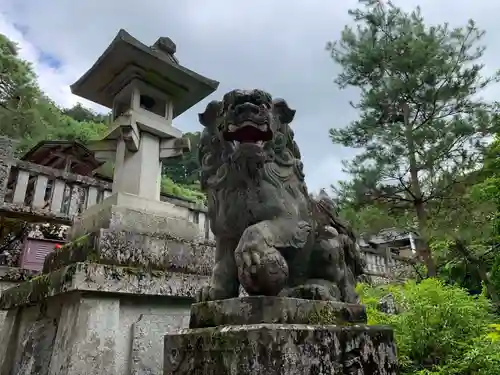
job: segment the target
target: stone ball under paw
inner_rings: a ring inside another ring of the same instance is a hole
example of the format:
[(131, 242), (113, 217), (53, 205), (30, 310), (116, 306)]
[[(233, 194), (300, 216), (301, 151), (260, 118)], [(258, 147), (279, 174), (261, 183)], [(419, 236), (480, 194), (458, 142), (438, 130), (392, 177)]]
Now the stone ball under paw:
[(249, 295), (264, 295), (273, 296), (278, 295), (281, 290), (286, 286), (289, 274), (288, 266), (286, 261), (279, 251), (274, 248), (267, 248), (266, 251), (261, 251), (257, 253), (260, 260), (257, 264), (253, 263), (249, 266), (244, 264), (239, 267), (238, 273), (241, 284)]

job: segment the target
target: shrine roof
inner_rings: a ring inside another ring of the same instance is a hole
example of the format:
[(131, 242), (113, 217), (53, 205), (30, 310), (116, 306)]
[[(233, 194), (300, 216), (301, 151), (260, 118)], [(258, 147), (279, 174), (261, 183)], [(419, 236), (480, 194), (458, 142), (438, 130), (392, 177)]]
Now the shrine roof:
[(65, 157), (70, 156), (74, 157), (74, 162), (81, 164), (76, 168), (82, 172), (87, 172), (81, 174), (86, 174), (102, 165), (103, 163), (95, 158), (93, 152), (79, 142), (72, 141), (50, 140), (42, 141), (26, 152), (21, 158), (22, 160), (41, 165), (53, 167), (57, 168), (59, 166), (63, 167)]
[(170, 39), (165, 37), (159, 38), (153, 46), (149, 47), (133, 37), (122, 28), (111, 43), (90, 69), (78, 80), (70, 86), (72, 93), (79, 96), (92, 101), (108, 108), (112, 108), (114, 96), (127, 84), (134, 79), (139, 79), (151, 85), (164, 92), (173, 98), (174, 106), (174, 118), (178, 116), (218, 89), (219, 82), (203, 76), (179, 64), (175, 56), (176, 46)]

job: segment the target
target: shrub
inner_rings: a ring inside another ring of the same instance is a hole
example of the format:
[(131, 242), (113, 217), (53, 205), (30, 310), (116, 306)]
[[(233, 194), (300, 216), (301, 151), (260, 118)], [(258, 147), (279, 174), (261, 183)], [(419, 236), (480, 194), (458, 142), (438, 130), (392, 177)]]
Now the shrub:
[[(424, 375), (490, 375), (499, 373), (500, 363), (500, 341), (496, 332), (492, 328), (495, 321), (489, 301), (484, 295), (472, 296), (463, 289), (456, 286), (448, 285), (437, 279), (427, 279), (417, 285), (413, 280), (401, 285), (392, 285), (376, 287), (361, 284), (357, 287), (363, 302), (367, 307), (369, 324), (387, 324), (394, 328), (398, 349), (399, 360), (403, 374)], [(379, 299), (388, 293), (392, 293), (400, 310), (400, 314), (394, 315), (384, 314), (377, 309)]]

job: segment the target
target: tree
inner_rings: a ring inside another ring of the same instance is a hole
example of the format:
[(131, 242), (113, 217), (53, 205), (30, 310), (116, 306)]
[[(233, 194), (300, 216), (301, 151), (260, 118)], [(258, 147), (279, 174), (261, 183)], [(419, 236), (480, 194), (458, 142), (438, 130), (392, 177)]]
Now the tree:
[(197, 153), (198, 145), (200, 140), (201, 134), (200, 132), (189, 133), (189, 132), (184, 134), (184, 137), (189, 138), (191, 143), (191, 150), (188, 152), (184, 152), (182, 156), (174, 159), (169, 159), (163, 163), (163, 174), (174, 181), (176, 183), (188, 185), (193, 185), (198, 184), (200, 167), (198, 162)]
[(19, 58), (17, 45), (0, 33), (0, 133), (15, 139), (30, 139), (40, 135), (41, 129), (35, 108), (40, 94), (35, 75), (30, 64)]
[(478, 167), (487, 136), (497, 128), (498, 120), (496, 105), (483, 102), (475, 95), (490, 84), (497, 81), (499, 77), (481, 77), (482, 66), (478, 61), (484, 53), (484, 47), (476, 45), (484, 35), (471, 20), (464, 28), (450, 29), (449, 25), (426, 26), (418, 8), (408, 14), (390, 3), (385, 5), (375, 0), (360, 0), (361, 8), (348, 11), (358, 25), (356, 29), (346, 26), (339, 41), (327, 45), (333, 59), (343, 70), (335, 80), (339, 87), (358, 87), (362, 93), (359, 103), (353, 106), (359, 110), (360, 118), (345, 128), (330, 130), (332, 142), (364, 150), (351, 161), (345, 163), (345, 169), (352, 177), (352, 181), (342, 187), (356, 190), (356, 199), (385, 205), (387, 210), (411, 210), (416, 216), (417, 227), (421, 237), (417, 250), (420, 257), (425, 262), (429, 276), (436, 276), (436, 266), (428, 243), (429, 233), (429, 211), (447, 198), (468, 173)]
[(18, 58), (18, 48), (16, 44), (11, 41), (4, 35), (0, 33), (0, 103), (3, 108), (7, 110), (25, 109), (29, 107), (37, 97), (39, 92), (34, 73), (30, 64)]
[(79, 122), (84, 122), (89, 123), (87, 122), (100, 123), (107, 123), (110, 115), (99, 114), (94, 111), (89, 109), (82, 106), (81, 103), (77, 103), (77, 104), (70, 108), (63, 109), (62, 114), (70, 117), (75, 120)]
[[(19, 141), (17, 152), (22, 153), (40, 141), (49, 139), (76, 140), (83, 142), (101, 137), (108, 128), (102, 123), (106, 116), (99, 115), (78, 105), (65, 111), (69, 115), (64, 114), (53, 102), (40, 91), (31, 65), (19, 57), (17, 46), (5, 36), (0, 34), (0, 134)], [(77, 121), (68, 115), (78, 117)]]

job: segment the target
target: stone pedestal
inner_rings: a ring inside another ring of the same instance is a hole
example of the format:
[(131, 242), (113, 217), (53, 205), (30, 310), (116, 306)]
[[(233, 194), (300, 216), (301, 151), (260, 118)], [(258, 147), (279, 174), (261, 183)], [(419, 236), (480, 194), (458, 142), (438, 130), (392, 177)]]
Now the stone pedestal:
[(115, 204), (101, 209), (102, 218), (106, 217), (106, 229), (97, 229), (92, 223), (92, 231), (71, 241), (47, 256), (42, 274), (4, 291), (0, 297), (0, 310), (5, 311), (5, 321), (0, 330), (0, 375), (140, 375), (144, 374), (161, 375), (163, 366), (161, 354), (164, 334), (188, 326), (190, 305), (197, 290), (209, 282), (209, 275), (213, 262), (213, 243), (189, 237), (191, 223), (180, 218), (172, 218)]
[(0, 298), (0, 309), (7, 313), (0, 331), (0, 375), (140, 375), (144, 374), (161, 375), (163, 366), (161, 355), (165, 331), (174, 331), (188, 325), (190, 305), (195, 292), (208, 281), (208, 277), (201, 275), (113, 266), (91, 263), (77, 263), (37, 277), (3, 292)]
[(73, 225), (68, 234), (69, 239), (73, 240), (89, 233), (96, 232), (101, 229), (124, 230), (145, 233), (165, 233), (192, 240), (199, 238), (202, 234), (199, 226), (191, 222), (187, 222), (189, 211), (182, 207), (177, 206), (171, 203), (152, 200), (125, 193), (114, 193), (102, 202), (87, 209)]
[(397, 375), (396, 349), (392, 330), (387, 327), (366, 326), (366, 313), (362, 306), (339, 303), (268, 297), (244, 297), (238, 299), (211, 302), (192, 305), (190, 328), (165, 336), (164, 357), (164, 375), (244, 375), (249, 374), (286, 375), (348, 374), (367, 375)]

